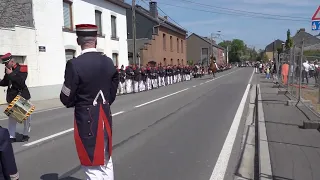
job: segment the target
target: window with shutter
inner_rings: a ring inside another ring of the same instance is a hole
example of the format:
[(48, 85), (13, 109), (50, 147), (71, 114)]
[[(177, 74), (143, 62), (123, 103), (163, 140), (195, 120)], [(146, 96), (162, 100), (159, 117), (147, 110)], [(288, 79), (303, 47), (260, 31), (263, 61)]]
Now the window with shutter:
[(183, 40), (181, 40), (181, 53), (183, 53), (184, 49), (183, 44)]
[(113, 16), (112, 14), (111, 19), (111, 28), (112, 32), (111, 37), (113, 38), (117, 38), (117, 29), (116, 24), (117, 26), (116, 21), (116, 16)]
[(72, 3), (68, 1), (63, 1), (63, 11), (64, 25), (64, 29), (68, 30), (72, 30), (73, 29), (72, 16)]
[(112, 59), (115, 66), (118, 66), (118, 54), (117, 53), (113, 53), (112, 55)]
[(179, 54), (179, 39), (177, 37), (177, 51)]
[(102, 35), (102, 12), (101, 12), (97, 10), (95, 10), (95, 22), (98, 27), (98, 35)]

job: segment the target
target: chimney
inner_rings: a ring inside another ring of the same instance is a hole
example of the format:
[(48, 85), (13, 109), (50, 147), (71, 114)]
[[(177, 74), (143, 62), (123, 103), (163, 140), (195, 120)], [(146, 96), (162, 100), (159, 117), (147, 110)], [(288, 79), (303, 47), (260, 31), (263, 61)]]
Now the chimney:
[(168, 17), (166, 16), (164, 16), (164, 19), (168, 20)]
[(152, 1), (150, 2), (149, 3), (149, 10), (152, 17), (157, 18), (158, 18), (158, 17), (157, 2)]
[(305, 28), (300, 28), (300, 32), (305, 32)]

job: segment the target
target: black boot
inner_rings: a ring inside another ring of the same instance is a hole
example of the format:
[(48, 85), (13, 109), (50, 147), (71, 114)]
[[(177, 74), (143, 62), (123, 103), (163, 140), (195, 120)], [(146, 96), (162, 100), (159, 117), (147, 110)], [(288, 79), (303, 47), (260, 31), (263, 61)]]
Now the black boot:
[(29, 136), (25, 135), (24, 134), (21, 141), (23, 142), (27, 142), (30, 138)]
[(10, 138), (11, 143), (17, 142), (16, 138)]

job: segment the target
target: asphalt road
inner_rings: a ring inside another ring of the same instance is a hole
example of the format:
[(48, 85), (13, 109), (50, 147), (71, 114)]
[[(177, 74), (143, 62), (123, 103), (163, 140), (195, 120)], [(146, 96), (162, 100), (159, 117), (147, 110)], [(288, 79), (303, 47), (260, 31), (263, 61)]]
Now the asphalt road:
[[(227, 159), (228, 149), (233, 149), (224, 144), (230, 144), (229, 130), (232, 125), (238, 128), (235, 116), (243, 98), (253, 71), (251, 68), (237, 68), (218, 74), (215, 80), (207, 77), (177, 84), (150, 91), (116, 97), (116, 102), (112, 105), (114, 140), (114, 150), (113, 159), (115, 171), (115, 179), (124, 180), (209, 180), (214, 172), (233, 172), (233, 169), (222, 169), (233, 167), (229, 165), (235, 164), (238, 157), (232, 155), (228, 164), (223, 163), (215, 166), (218, 159), (223, 162)], [(39, 179), (48, 180), (66, 179), (75, 180), (85, 178), (80, 168), (73, 139), (73, 109), (62, 108), (33, 114), (31, 138), (27, 143), (17, 143), (13, 144), (21, 180), (35, 180)], [(6, 121), (0, 121), (0, 125), (6, 127)], [(225, 179), (231, 178), (232, 174), (228, 174)], [(237, 141), (241, 138), (230, 138)], [(235, 131), (236, 137), (240, 134)]]

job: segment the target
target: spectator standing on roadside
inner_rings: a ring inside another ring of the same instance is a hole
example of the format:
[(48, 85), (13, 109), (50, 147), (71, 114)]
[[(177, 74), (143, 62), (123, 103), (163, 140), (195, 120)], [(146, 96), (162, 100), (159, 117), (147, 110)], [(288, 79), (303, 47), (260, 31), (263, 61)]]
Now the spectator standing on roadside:
[(306, 79), (306, 83), (309, 84), (309, 74), (310, 66), (307, 60), (305, 60), (302, 67), (302, 83), (304, 83), (304, 79)]

